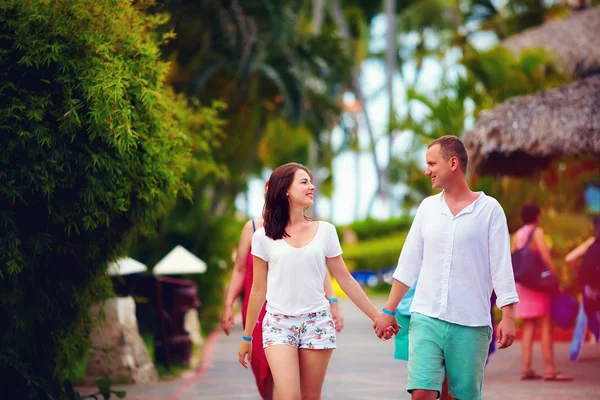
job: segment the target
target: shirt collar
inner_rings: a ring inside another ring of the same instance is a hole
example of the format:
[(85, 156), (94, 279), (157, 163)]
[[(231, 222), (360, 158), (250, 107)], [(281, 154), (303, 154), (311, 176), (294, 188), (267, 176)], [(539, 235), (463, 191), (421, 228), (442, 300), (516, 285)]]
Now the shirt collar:
[(453, 215), (444, 199), (444, 190), (440, 194), (440, 213), (447, 215), (453, 218), (457, 217), (461, 215), (471, 213), (474, 209), (477, 202), (485, 196), (485, 192), (481, 191), (477, 193), (481, 193), (478, 198), (462, 210), (456, 215)]

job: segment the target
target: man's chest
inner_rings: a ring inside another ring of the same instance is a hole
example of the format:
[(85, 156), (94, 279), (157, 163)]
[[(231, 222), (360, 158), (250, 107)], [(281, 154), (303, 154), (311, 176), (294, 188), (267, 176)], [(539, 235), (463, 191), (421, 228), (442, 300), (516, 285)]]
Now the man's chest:
[(489, 224), (485, 218), (477, 218), (477, 216), (472, 214), (467, 214), (454, 217), (444, 214), (430, 215), (423, 225), (422, 230), (421, 229), (423, 242), (426, 248), (432, 249), (447, 250), (450, 248), (459, 251), (469, 252), (471, 249), (478, 248), (485, 244), (487, 247)]
[(459, 214), (465, 209), (472, 204), (473, 204), (474, 200), (473, 199), (469, 199), (467, 200), (454, 202), (446, 200), (445, 202), (449, 210), (453, 216), (457, 216)]

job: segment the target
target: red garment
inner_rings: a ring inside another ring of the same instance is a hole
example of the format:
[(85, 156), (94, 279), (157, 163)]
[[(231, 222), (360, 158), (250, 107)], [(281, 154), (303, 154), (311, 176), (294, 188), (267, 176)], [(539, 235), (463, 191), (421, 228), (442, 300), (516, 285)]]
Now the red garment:
[[(252, 356), (251, 367), (255, 377), (258, 390), (262, 398), (266, 400), (271, 400), (273, 396), (273, 378), (264, 351), (262, 341), (262, 325), (263, 319), (266, 313), (266, 302), (260, 311), (257, 322), (252, 334)], [(243, 322), (245, 328), (247, 310), (253, 279), (253, 257), (249, 252), (247, 260), (247, 265), (244, 286), (244, 292), (242, 312)]]

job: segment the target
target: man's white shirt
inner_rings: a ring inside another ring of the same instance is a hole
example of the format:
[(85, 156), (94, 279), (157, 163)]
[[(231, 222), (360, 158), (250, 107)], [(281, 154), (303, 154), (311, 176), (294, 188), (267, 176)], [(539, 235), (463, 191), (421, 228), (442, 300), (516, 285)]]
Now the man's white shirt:
[(498, 201), (481, 192), (477, 199), (454, 216), (444, 200), (444, 192), (427, 198), (420, 204), (400, 256), (393, 278), (409, 286), (419, 279), (410, 311), (464, 326), (491, 326), (490, 301), (492, 290), (496, 293), (497, 299), (496, 303), (499, 308), (518, 302), (510, 254), (510, 238), (505, 214)]

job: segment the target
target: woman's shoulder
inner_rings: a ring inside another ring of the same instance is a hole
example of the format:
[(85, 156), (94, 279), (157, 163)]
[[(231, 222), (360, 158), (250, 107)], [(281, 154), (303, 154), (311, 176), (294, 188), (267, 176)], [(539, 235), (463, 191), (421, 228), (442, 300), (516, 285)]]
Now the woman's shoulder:
[(256, 229), (253, 234), (253, 238), (260, 238), (260, 239), (268, 237), (266, 235), (266, 233), (264, 227), (263, 227)]
[[(539, 235), (538, 230), (541, 229), (539, 226), (527, 225), (525, 225), (521, 227), (515, 232), (514, 236), (517, 240), (521, 240), (525, 241), (529, 236), (532, 232), (534, 236)], [(543, 229), (541, 232), (542, 232), (543, 235)]]
[(327, 221), (321, 220), (317, 220), (319, 221), (315, 221), (319, 224), (320, 229), (322, 226), (325, 229), (329, 231), (333, 230), (334, 231), (336, 230), (335, 226), (331, 223)]
[(516, 232), (518, 234), (527, 234), (533, 231), (538, 232), (540, 232), (540, 230), (543, 234), (543, 229), (538, 225), (523, 225), (523, 226), (519, 228)]
[(526, 230), (527, 226), (525, 225), (519, 228), (514, 232), (514, 236), (517, 237), (521, 236)]

